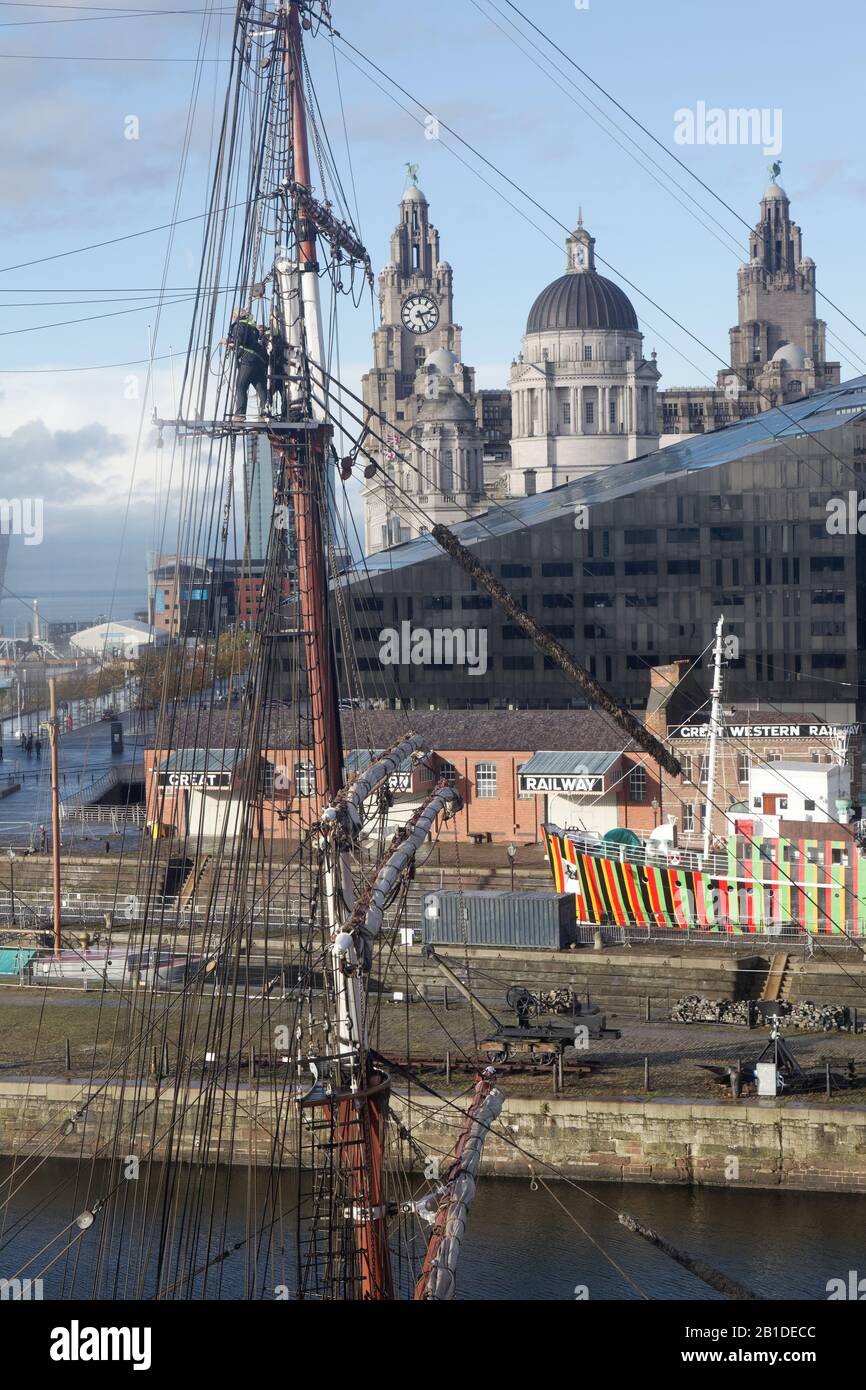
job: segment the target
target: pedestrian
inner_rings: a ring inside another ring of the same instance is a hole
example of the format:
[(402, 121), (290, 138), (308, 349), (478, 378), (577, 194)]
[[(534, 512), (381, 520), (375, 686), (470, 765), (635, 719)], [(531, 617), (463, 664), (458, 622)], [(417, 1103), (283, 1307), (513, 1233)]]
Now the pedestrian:
[(40, 853), (45, 853), (47, 844), (46, 829), (44, 825), (40, 825), (39, 832), (40, 830)]
[(110, 853), (111, 848), (110, 841), (106, 839), (105, 844), (105, 851), (107, 854)]
[(254, 386), (257, 397), (260, 417), (266, 416), (268, 405), (268, 367), (267, 350), (264, 338), (250, 313), (236, 307), (232, 313), (232, 320), (225, 343), (235, 351), (236, 363), (234, 420), (241, 422), (246, 419), (248, 390)]
[(37, 738), (35, 744), (35, 752), (37, 757), (41, 757), (42, 745), (41, 739)]

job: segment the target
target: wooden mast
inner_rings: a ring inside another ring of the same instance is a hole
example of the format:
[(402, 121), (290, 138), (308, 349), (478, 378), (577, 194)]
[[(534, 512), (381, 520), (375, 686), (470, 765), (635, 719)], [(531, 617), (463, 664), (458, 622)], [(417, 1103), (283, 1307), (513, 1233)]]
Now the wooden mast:
[[(291, 112), (293, 203), (298, 255), (297, 280), (301, 333), (301, 363), (285, 364), (283, 400), (287, 417), (290, 413), (291, 365), (302, 370), (303, 428), (276, 437), (293, 506), (297, 553), (299, 609), (307, 679), (318, 810), (338, 796), (343, 780), (339, 701), (330, 627), (328, 573), (323, 538), (323, 522), (328, 506), (326, 475), (331, 430), (313, 388), (326, 400), (328, 387), (319, 364), (325, 362), (319, 298), (316, 229), (304, 206), (304, 196), (312, 193), (305, 104), (300, 6), (297, 0), (287, 0), (285, 78)], [(354, 1230), (354, 1268), (350, 1275), (363, 1301), (393, 1299), (384, 1189), (384, 1148), (389, 1106), (390, 1079), (370, 1065), (367, 1055), (366, 998), (360, 986), (359, 963), (344, 923), (353, 908), (353, 891), (347, 850), (335, 838), (322, 837), (326, 856), (325, 893), (332, 940), (332, 966), (338, 1014), (339, 1054), (335, 1062), (334, 1093), (324, 1102), (331, 1114), (338, 1165), (350, 1194), (350, 1206), (342, 1213)]]

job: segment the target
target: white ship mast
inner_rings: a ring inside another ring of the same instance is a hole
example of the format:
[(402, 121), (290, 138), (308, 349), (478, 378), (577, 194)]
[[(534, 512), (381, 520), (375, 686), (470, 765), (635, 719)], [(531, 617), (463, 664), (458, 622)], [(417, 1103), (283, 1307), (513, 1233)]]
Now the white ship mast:
[(703, 835), (703, 853), (705, 857), (709, 855), (711, 836), (711, 820), (715, 794), (717, 743), (720, 730), (722, 679), (722, 638), (724, 618), (721, 614), (717, 622), (714, 649), (714, 670), (711, 700), (707, 782)]

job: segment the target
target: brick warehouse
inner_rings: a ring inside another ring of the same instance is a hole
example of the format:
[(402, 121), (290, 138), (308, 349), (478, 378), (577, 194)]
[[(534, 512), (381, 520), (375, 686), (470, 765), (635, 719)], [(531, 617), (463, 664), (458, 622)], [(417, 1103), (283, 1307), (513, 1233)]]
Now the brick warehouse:
[[(567, 647), (614, 695), (634, 708), (646, 707), (652, 667), (685, 658), (694, 662), (709, 645), (719, 612), (739, 650), (727, 663), (726, 699), (736, 704), (756, 700), (769, 709), (807, 708), (819, 719), (846, 721), (864, 678), (866, 614), (863, 595), (864, 541), (854, 525), (831, 530), (829, 510), (859, 496), (866, 471), (866, 377), (539, 494), (501, 504), (455, 528), (479, 562), (491, 568), (527, 611)], [(422, 537), (367, 559), (365, 568), (342, 580), (361, 686), (351, 693), (413, 708), (579, 708), (585, 702), (560, 672), (429, 539)], [(406, 622), (412, 631), (476, 631), (485, 633), (486, 669), (452, 661), (424, 660), (382, 665), (382, 630), (402, 631)]]
[[(792, 790), (804, 779), (794, 768), (826, 768), (839, 758), (849, 770), (852, 803), (860, 802), (862, 733), (859, 725), (851, 721), (854, 705), (840, 707), (838, 723), (819, 723), (808, 706), (782, 717), (777, 709), (748, 705), (734, 706), (725, 698), (716, 769), (716, 785), (710, 817), (710, 835), (724, 837), (729, 831), (724, 812), (735, 805), (742, 806), (744, 817), (752, 813), (747, 804), (750, 770), (781, 765), (787, 770), (782, 783)], [(688, 662), (653, 669), (646, 725), (669, 745), (683, 767), (682, 781), (662, 771), (660, 797), (664, 815), (675, 817), (679, 841), (699, 845), (704, 827), (708, 771), (708, 716), (707, 683), (702, 673), (690, 670)]]
[[(539, 843), (541, 823), (549, 818), (565, 828), (601, 833), (619, 824), (646, 835), (659, 823), (661, 812), (658, 768), (644, 753), (627, 747), (626, 737), (607, 717), (591, 711), (509, 712), (416, 712), (409, 718), (397, 711), (363, 711), (344, 718), (344, 741), (371, 740), (364, 752), (392, 747), (411, 729), (437, 749), (431, 762), (398, 779), (394, 794), (404, 815), (443, 777), (455, 783), (465, 803), (455, 820), (457, 837), (470, 842)], [(238, 711), (222, 712), (211, 729), (192, 716), (175, 730), (173, 750), (146, 748), (147, 822), (173, 834), (209, 837), (237, 833), (241, 814), (238, 791), (246, 760), (243, 725)], [(267, 734), (268, 748), (261, 757), (261, 795), (253, 817), (255, 833), (297, 838), (318, 810), (309, 757), (291, 746), (298, 725), (289, 710), (274, 712)], [(347, 750), (349, 770), (363, 762), (358, 750)], [(536, 775), (526, 769), (536, 759), (542, 770)]]

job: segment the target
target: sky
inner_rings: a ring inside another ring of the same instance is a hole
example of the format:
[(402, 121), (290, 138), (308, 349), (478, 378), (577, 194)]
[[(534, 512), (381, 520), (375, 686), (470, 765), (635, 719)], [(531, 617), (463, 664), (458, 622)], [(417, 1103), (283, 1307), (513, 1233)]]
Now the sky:
[[(736, 321), (736, 270), (775, 156), (821, 290), (838, 308), (818, 301), (829, 330), (828, 355), (842, 362), (842, 380), (866, 370), (866, 292), (861, 267), (866, 185), (859, 43), (861, 8), (851, 0), (787, 0), (782, 23), (747, 0), (716, 6), (702, 0), (520, 0), (519, 8), (585, 71), (583, 76), (501, 0), (331, 0), (335, 28), (388, 74), (376, 74), (323, 33), (307, 42), (308, 59), (343, 184), (354, 189), (359, 229), (377, 272), (385, 262), (408, 162), (416, 163), (445, 257), (454, 268), (455, 316), (463, 328), (463, 356), (482, 387), (505, 384), (533, 298), (565, 268), (564, 238), (582, 206), (602, 273), (623, 285), (637, 309), (647, 354), (656, 349), (663, 387), (711, 382), (728, 355), (728, 330)], [(144, 0), (140, 8), (3, 2), (0, 6), (0, 72), (3, 76), (2, 201), (0, 219), (0, 463), (3, 497), (44, 498), (43, 540), (32, 546), (13, 536), (0, 619), (8, 632), (27, 618), (33, 596), (49, 617), (129, 616), (144, 600), (146, 549), (155, 542), (164, 473), (148, 423), (152, 407), (169, 416), (182, 366), (215, 135), (223, 98), (232, 11), (226, 3)], [(705, 108), (765, 110), (769, 143), (678, 143), (686, 111), (697, 117)], [(342, 300), (340, 322), (342, 376), (356, 390), (370, 357), (371, 308)], [(673, 154), (729, 206), (729, 211), (673, 161)], [(641, 132), (608, 97), (628, 110), (663, 146)], [(145, 389), (149, 353), (156, 361), (150, 390)], [(439, 120), (437, 133), (413, 97)], [(194, 220), (144, 234), (177, 218)], [(162, 278), (170, 289), (156, 309)]]

